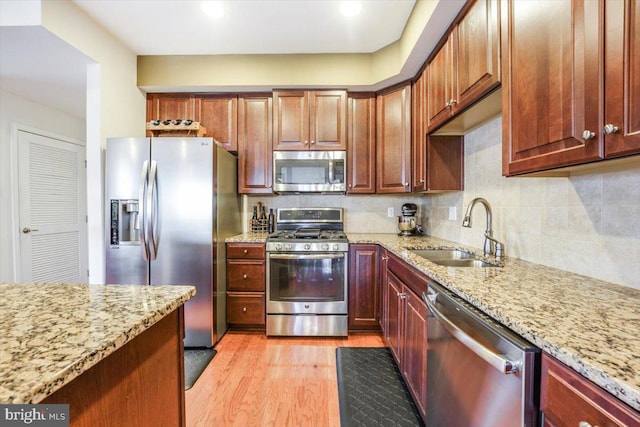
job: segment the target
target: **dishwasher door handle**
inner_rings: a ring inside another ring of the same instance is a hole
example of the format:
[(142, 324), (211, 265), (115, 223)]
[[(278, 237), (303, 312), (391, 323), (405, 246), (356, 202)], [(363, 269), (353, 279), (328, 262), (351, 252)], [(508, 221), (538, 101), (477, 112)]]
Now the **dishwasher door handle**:
[(512, 361), (507, 359), (501, 355), (497, 354), (486, 347), (467, 334), (435, 307), (435, 299), (437, 293), (428, 294), (423, 292), (422, 297), (428, 308), (437, 320), (439, 320), (443, 326), (451, 335), (497, 370), (505, 374), (516, 373), (520, 368), (521, 363), (518, 361)]

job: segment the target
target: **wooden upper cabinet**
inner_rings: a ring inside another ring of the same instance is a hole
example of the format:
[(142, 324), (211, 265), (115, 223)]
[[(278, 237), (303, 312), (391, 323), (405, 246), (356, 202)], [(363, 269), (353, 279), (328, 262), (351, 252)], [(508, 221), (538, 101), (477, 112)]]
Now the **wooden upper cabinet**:
[(147, 121), (154, 120), (185, 119), (192, 120), (196, 120), (195, 97), (193, 94), (183, 94), (161, 93), (147, 95)]
[(402, 193), (411, 191), (411, 86), (410, 84), (377, 96), (376, 118), (376, 193)]
[(347, 150), (346, 126), (347, 94), (342, 90), (320, 91), (286, 91), (273, 91), (274, 115), (274, 150)]
[(375, 194), (376, 186), (375, 178), (376, 174), (376, 143), (375, 139), (376, 117), (375, 109), (376, 103), (375, 94), (350, 94), (348, 100), (348, 116), (347, 183), (347, 194)]
[(427, 135), (426, 160), (426, 191), (438, 192), (443, 191), (459, 191), (464, 189), (464, 136)]
[(272, 99), (270, 94), (259, 94), (255, 95), (244, 95), (238, 98), (238, 192), (242, 194), (259, 193), (259, 194), (272, 193)]
[(602, 31), (600, 5), (595, 1), (550, 0), (546, 1), (503, 0), (501, 14), (502, 23), (503, 105), (503, 175), (512, 175), (598, 160), (602, 158), (600, 123), (600, 111), (602, 87), (601, 71)]
[(604, 61), (605, 77), (605, 88), (604, 123), (602, 129), (604, 135), (605, 157), (609, 158), (640, 153), (640, 4), (637, 0), (623, 1), (608, 0), (605, 4), (605, 57)]
[(420, 74), (412, 86), (412, 108), (411, 112), (412, 118), (412, 192), (423, 191), (427, 190), (426, 179), (426, 91), (427, 69), (425, 68)]
[(198, 95), (196, 98), (196, 120), (207, 129), (205, 137), (212, 137), (224, 147), (228, 151), (236, 152), (238, 150), (237, 143), (237, 103), (238, 97), (235, 95), (228, 95)]
[(453, 117), (463, 111), (500, 85), (501, 78), (500, 59), (500, 30), (498, 0), (477, 0), (469, 3), (462, 12), (460, 20), (448, 36), (445, 42), (428, 65), (428, 131), (432, 132)]

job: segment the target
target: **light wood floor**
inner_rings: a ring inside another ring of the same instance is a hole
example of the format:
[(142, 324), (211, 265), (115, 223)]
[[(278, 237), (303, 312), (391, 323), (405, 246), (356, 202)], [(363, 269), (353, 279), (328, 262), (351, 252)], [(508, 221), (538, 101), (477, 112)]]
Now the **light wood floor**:
[(240, 426), (244, 427), (255, 426), (310, 426), (319, 427), (340, 426), (336, 370), (335, 349), (340, 346), (363, 347), (381, 347), (386, 346), (380, 334), (352, 334), (347, 338), (268, 338), (262, 333), (228, 332), (216, 346), (217, 354), (192, 388), (186, 391), (186, 416), (187, 426)]

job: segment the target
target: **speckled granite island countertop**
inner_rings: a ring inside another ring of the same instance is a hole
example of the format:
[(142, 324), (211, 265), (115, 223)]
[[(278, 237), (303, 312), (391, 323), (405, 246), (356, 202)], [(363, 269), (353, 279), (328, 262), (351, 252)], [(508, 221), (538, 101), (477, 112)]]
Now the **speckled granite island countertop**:
[[(394, 234), (372, 234), (346, 233), (350, 243), (370, 243), (379, 244), (459, 296), (606, 390), (635, 409), (640, 411), (640, 290), (621, 286), (545, 266), (507, 257), (502, 268), (459, 268), (440, 266), (412, 253), (410, 249), (458, 248), (482, 255), (482, 250), (441, 239), (426, 236), (416, 237), (400, 237)], [(264, 237), (248, 234), (233, 237), (226, 242), (264, 241)]]
[(60, 284), (0, 284), (0, 403), (37, 403), (74, 379), (182, 305), (195, 294), (195, 288), (190, 286), (82, 285)]

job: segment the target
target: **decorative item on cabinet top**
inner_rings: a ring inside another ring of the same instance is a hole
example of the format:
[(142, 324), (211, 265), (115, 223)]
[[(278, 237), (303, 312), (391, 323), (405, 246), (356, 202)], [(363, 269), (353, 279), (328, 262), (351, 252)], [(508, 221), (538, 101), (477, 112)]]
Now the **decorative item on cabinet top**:
[(199, 122), (188, 119), (169, 119), (165, 120), (151, 120), (146, 124), (146, 129), (152, 132), (152, 136), (157, 137), (186, 137), (184, 136), (200, 137), (204, 136), (207, 132), (206, 127), (201, 126)]

